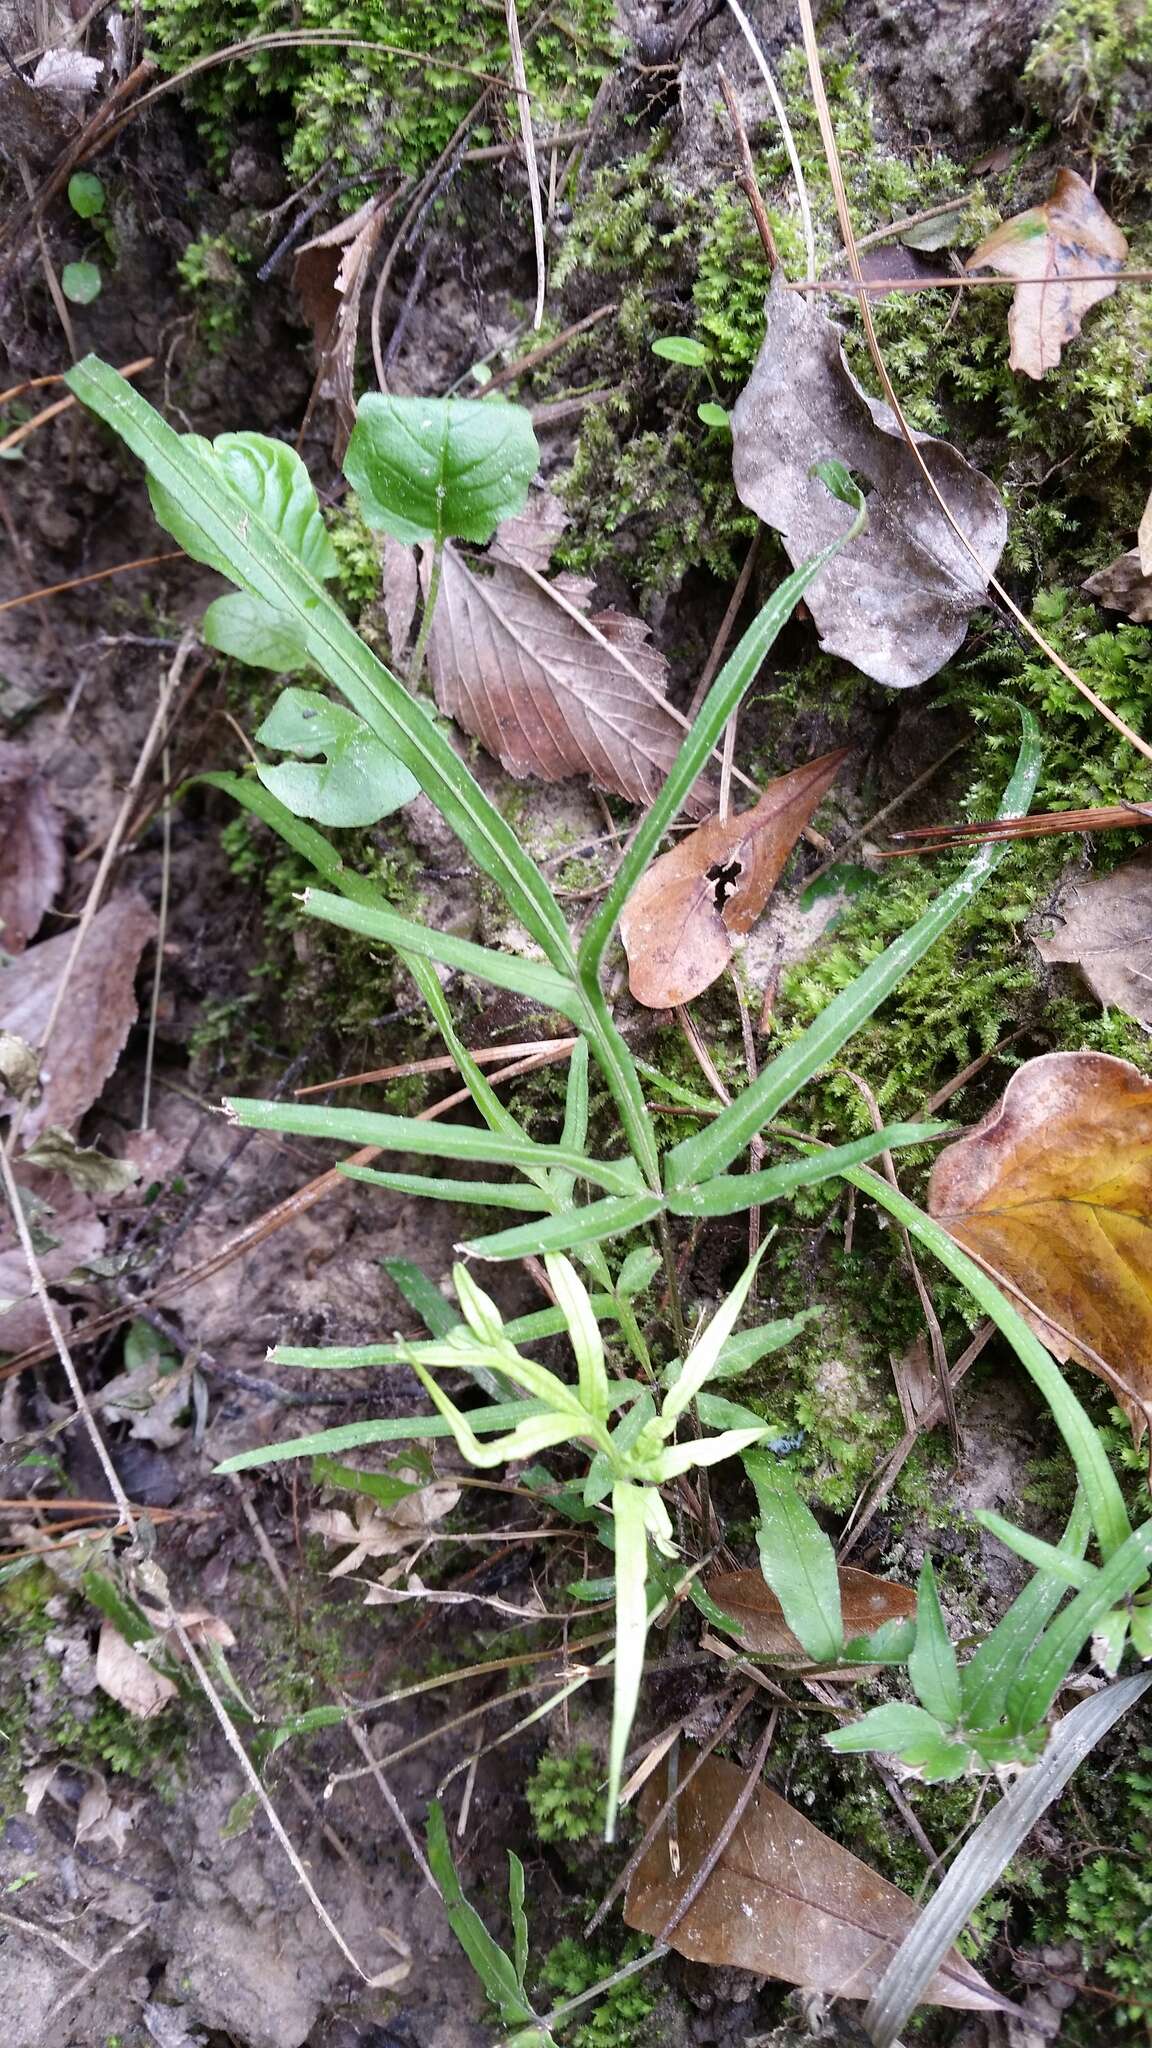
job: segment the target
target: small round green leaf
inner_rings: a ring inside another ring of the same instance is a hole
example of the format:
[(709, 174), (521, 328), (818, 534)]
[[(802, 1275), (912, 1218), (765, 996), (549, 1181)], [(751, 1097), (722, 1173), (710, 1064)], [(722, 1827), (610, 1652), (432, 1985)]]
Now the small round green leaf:
[(259, 780), (294, 814), (332, 827), (369, 826), (418, 794), (418, 784), (405, 767), (353, 712), (316, 692), (292, 686), (284, 691), (255, 736), (262, 744), (306, 758), (277, 764), (258, 763)]
[(730, 417), (726, 409), (715, 401), (705, 401), (698, 405), (697, 412), (699, 419), (708, 426), (731, 431)]
[(690, 337), (678, 336), (662, 337), (652, 344), (652, 352), (659, 357), (691, 367), (700, 367), (712, 361), (712, 351), (704, 344)]
[(207, 645), (247, 664), (289, 675), (310, 666), (304, 629), (296, 619), (248, 593), (234, 592), (215, 600), (206, 610), (201, 626), (201, 636)]
[(61, 287), (65, 296), (70, 302), (80, 305), (89, 305), (99, 296), (102, 286), (101, 274), (97, 265), (82, 261), (66, 264), (61, 273)]
[(85, 219), (93, 218), (105, 209), (105, 192), (101, 179), (91, 172), (80, 171), (73, 174), (68, 183), (67, 190), (68, 199), (75, 213)]
[(475, 542), (488, 541), (500, 523), (522, 511), (540, 453), (527, 409), (501, 400), (399, 398), (377, 393), (362, 397), (344, 463), (344, 474), (357, 493), (364, 520), (405, 542), (459, 538)]

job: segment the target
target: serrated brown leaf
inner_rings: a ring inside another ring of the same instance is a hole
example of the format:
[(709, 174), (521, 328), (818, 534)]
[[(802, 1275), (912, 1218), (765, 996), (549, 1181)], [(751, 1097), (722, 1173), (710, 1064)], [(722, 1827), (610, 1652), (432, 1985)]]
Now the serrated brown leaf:
[(966, 260), (967, 271), (989, 268), (1006, 277), (1025, 280), (1014, 293), (1008, 323), (1011, 346), (1010, 366), (1037, 379), (1059, 364), (1063, 347), (1078, 335), (1085, 313), (1116, 290), (1106, 279), (1083, 283), (1069, 281), (1078, 274), (1121, 270), (1128, 255), (1127, 240), (1082, 178), (1069, 169), (1060, 169), (1047, 201), (1001, 223)]
[[(1152, 623), (1152, 567), (1144, 568), (1141, 552), (1138, 548), (1124, 553), (1086, 579), (1081, 586), (1084, 592), (1106, 608), (1120, 611), (1136, 623)], [(1152, 533), (1150, 535), (1150, 554), (1152, 554)]]
[[(41, 1068), (42, 1094), (24, 1118), (23, 1139), (26, 1145), (50, 1125), (70, 1131), (95, 1100), (116, 1065), (137, 1013), (134, 980), (143, 948), (156, 932), (156, 917), (141, 896), (126, 892), (99, 910), (88, 930)], [(9, 966), (0, 967), (0, 1026), (35, 1047), (41, 1043), (57, 987), (73, 947), (73, 933), (67, 932), (30, 948)], [(0, 1095), (0, 1113), (11, 1109), (11, 1099)]]
[[(427, 662), (438, 705), (518, 779), (532, 776), (548, 783), (586, 774), (597, 787), (642, 804), (652, 802), (679, 750), (685, 731), (665, 699), (666, 663), (647, 642), (647, 627), (638, 619), (610, 610), (587, 616), (588, 631), (556, 598), (585, 616), (591, 584), (564, 576), (545, 589), (523, 568), (492, 550), (489, 573), (475, 574), (451, 546), (444, 548), (442, 579), (427, 648)], [(695, 816), (708, 807), (706, 786), (688, 802)], [(427, 592), (428, 560), (425, 556), (422, 579)]]
[[(712, 1575), (705, 1584), (708, 1595), (730, 1618), (743, 1624), (739, 1642), (741, 1649), (790, 1662), (811, 1663), (799, 1641), (786, 1624), (780, 1603), (757, 1569), (746, 1569)], [(849, 1566), (840, 1566), (839, 1576), (845, 1639), (871, 1635), (885, 1623), (914, 1617), (917, 1597), (913, 1589)]]
[[(835, 1997), (862, 2000), (870, 1996), (899, 1945), (920, 1916), (914, 1903), (766, 1786), (759, 1787), (703, 1889), (667, 1938), (676, 1951), (692, 1961), (744, 1969)], [(623, 1918), (631, 1928), (656, 1936), (687, 1893), (742, 1790), (746, 1775), (735, 1765), (711, 1757), (682, 1790), (677, 1807), (680, 1874), (672, 1876), (666, 1829), (662, 1829), (641, 1861), (628, 1890)], [(995, 2010), (1005, 2003), (954, 1948), (923, 1994), (926, 2003), (970, 2010)], [(647, 1826), (668, 1794), (663, 1770), (646, 1784), (640, 1803), (640, 1820)]]
[(1060, 924), (1051, 938), (1035, 940), (1037, 951), (1046, 963), (1075, 965), (1093, 995), (1104, 1006), (1118, 1008), (1138, 1021), (1152, 1025), (1152, 851), (1145, 851), (1104, 876), (1074, 880), (1060, 903)]
[(9, 743), (0, 744), (0, 951), (15, 955), (23, 952), (53, 901), (63, 880), (63, 821), (40, 774), (26, 750)]
[(1004, 1276), (1023, 1298), (1016, 1303), (1057, 1358), (1078, 1360), (1113, 1388), (1139, 1442), (1152, 1416), (1152, 1082), (1128, 1061), (1090, 1052), (1045, 1054), (1024, 1064), (1012, 1078), (1000, 1101), (975, 1129), (939, 1155), (931, 1175), (928, 1210), (961, 1246)]
[(650, 865), (628, 899), (621, 920), (621, 935), (629, 963), (629, 989), (636, 1000), (651, 1008), (666, 1008), (692, 1000), (715, 980), (731, 958), (733, 936), (747, 933), (759, 918), (800, 834), (851, 750), (841, 748), (770, 782), (756, 806), (740, 815), (710, 819)]
[(779, 532), (794, 567), (844, 533), (849, 513), (811, 472), (816, 463), (832, 457), (847, 465), (868, 493), (868, 529), (822, 570), (804, 594), (823, 647), (889, 687), (908, 688), (935, 674), (962, 644), (971, 612), (983, 604), (1007, 536), (1006, 510), (994, 485), (945, 441), (916, 434), (940, 490), (983, 565), (978, 568), (936, 505), (889, 406), (865, 393), (846, 364), (840, 330), (814, 302), (784, 288), (775, 282), (766, 300), (766, 339), (732, 416), (734, 482), (742, 501)]

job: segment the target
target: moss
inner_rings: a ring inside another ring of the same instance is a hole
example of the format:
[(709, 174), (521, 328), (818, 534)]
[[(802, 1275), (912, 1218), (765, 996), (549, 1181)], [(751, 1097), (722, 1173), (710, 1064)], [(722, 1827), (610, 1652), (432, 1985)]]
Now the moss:
[(329, 511), (327, 517), (328, 532), (338, 560), (337, 583), (340, 595), (354, 617), (379, 596), (382, 576), (381, 563), (377, 539), (362, 517), (355, 493), (349, 493), (342, 505)]
[(248, 288), (243, 268), (247, 259), (241, 244), (226, 234), (205, 234), (189, 243), (176, 265), (183, 287), (195, 301), (199, 337), (209, 352), (217, 352), (238, 333), (244, 320)]
[[(346, 0), (302, 0), (288, 20), (278, 0), (145, 0), (152, 56), (170, 73), (228, 45), (289, 27), (348, 39), (325, 46), (264, 48), (245, 60), (210, 69), (185, 89), (199, 111), (210, 150), (219, 165), (226, 163), (239, 120), (272, 116), (281, 124), (288, 176), (300, 185), (321, 171), (334, 180), (362, 175), (365, 185), (392, 171), (419, 177), (438, 157), (483, 90), (478, 71), (507, 75), (508, 53), (501, 12), (480, 0)], [(616, 42), (611, 0), (565, 0), (534, 37), (526, 37), (525, 63), (536, 119), (579, 123), (587, 111), (600, 81), (615, 60)], [(490, 140), (493, 130), (482, 122), (473, 127), (473, 140)]]
[(589, 1745), (581, 1745), (568, 1755), (544, 1753), (525, 1789), (537, 1837), (544, 1843), (578, 1844), (600, 1834), (604, 1819), (604, 1796), (601, 1782), (603, 1774), (599, 1761)]
[[(613, 1988), (562, 2028), (565, 2048), (632, 2048), (650, 2038), (646, 2024), (657, 2003), (659, 1964), (653, 1971), (641, 1972)], [(570, 1938), (558, 1942), (543, 1959), (537, 1979), (538, 1989), (556, 2004), (576, 1997), (646, 1951), (650, 1945), (645, 1937), (630, 1935), (613, 1954), (607, 1947)]]
[(1147, 172), (1152, 138), (1152, 21), (1144, 0), (1060, 0), (1031, 50), (1023, 75), (1023, 87), (1037, 108), (1089, 146), (1097, 160), (1121, 176)]

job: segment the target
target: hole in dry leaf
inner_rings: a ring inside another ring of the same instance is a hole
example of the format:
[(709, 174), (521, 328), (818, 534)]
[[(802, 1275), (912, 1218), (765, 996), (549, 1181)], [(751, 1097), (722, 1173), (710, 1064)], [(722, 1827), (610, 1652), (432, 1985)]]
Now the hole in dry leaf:
[(727, 862), (715, 862), (706, 870), (705, 879), (714, 885), (714, 901), (718, 911), (723, 911), (726, 903), (737, 888), (739, 879), (743, 871), (743, 863), (735, 859)]

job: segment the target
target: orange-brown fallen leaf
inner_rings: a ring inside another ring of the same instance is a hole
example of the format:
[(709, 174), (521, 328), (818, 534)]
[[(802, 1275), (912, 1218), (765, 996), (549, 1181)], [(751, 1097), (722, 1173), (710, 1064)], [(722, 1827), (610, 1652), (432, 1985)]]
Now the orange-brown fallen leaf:
[(709, 820), (650, 865), (629, 898), (621, 920), (621, 935), (629, 963), (629, 986), (635, 999), (650, 1008), (666, 1008), (689, 1001), (715, 981), (731, 957), (733, 936), (747, 933), (762, 913), (797, 838), (832, 783), (849, 750), (841, 748), (770, 782), (757, 805), (743, 814)]
[(1113, 1387), (1139, 1442), (1152, 1416), (1152, 1082), (1128, 1061), (1090, 1052), (1046, 1054), (1025, 1064), (1012, 1078), (1001, 1100), (975, 1129), (938, 1156), (929, 1185), (928, 1210), (960, 1245), (1010, 1282), (1029, 1321), (1058, 1358), (1078, 1360)]
[[(916, 1906), (903, 1893), (822, 1832), (770, 1788), (759, 1787), (700, 1894), (668, 1937), (672, 1948), (692, 1961), (737, 1967), (833, 1996), (862, 2000), (871, 1996), (894, 1952), (919, 1917)], [(745, 1779), (737, 1765), (709, 1758), (682, 1791), (676, 1809), (681, 1868), (673, 1877), (666, 1830), (660, 1832), (642, 1860), (629, 1887), (623, 1916), (630, 1927), (656, 1936), (686, 1894), (732, 1810)], [(1005, 2003), (954, 1948), (927, 1987), (924, 2002), (969, 2010), (995, 2010)], [(646, 1785), (640, 1803), (641, 1820), (649, 1824), (668, 1793), (663, 1771)]]
[[(790, 1663), (811, 1664), (798, 1639), (787, 1626), (780, 1603), (757, 1568), (715, 1574), (708, 1579), (705, 1591), (725, 1614), (742, 1625), (739, 1648)], [(912, 1618), (917, 1607), (914, 1589), (875, 1576), (861, 1569), (842, 1565), (839, 1570), (844, 1638), (869, 1636), (887, 1622)]]
[(1121, 270), (1129, 252), (1126, 238), (1078, 174), (1061, 168), (1047, 201), (1001, 223), (975, 250), (964, 267), (969, 270), (988, 268), (1019, 281), (1009, 315), (1010, 366), (1038, 379), (1059, 363), (1063, 347), (1078, 335), (1083, 318), (1093, 305), (1112, 295), (1116, 286), (1104, 278), (1093, 282), (1070, 282), (1079, 273)]

